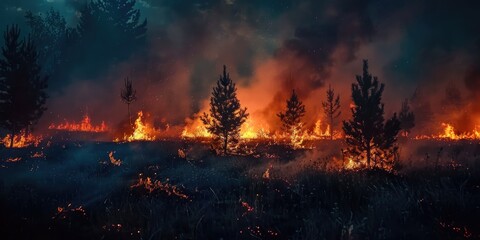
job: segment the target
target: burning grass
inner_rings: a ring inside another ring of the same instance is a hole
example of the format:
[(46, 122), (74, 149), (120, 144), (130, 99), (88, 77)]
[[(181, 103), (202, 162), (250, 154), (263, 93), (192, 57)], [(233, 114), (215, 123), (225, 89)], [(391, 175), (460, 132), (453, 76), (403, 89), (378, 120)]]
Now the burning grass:
[(143, 111), (139, 111), (137, 115), (137, 119), (135, 120), (133, 128), (133, 132), (129, 134), (124, 134), (123, 138), (117, 138), (113, 141), (117, 142), (121, 142), (144, 141), (154, 141), (156, 138), (157, 130), (150, 124), (145, 122), (144, 114)]
[(153, 180), (149, 177), (144, 178), (142, 173), (139, 176), (138, 182), (132, 185), (131, 188), (142, 188), (148, 191), (148, 193), (161, 192), (166, 194), (169, 196), (173, 196), (177, 197), (181, 199), (186, 199), (190, 198), (186, 194), (182, 193), (180, 189), (178, 187), (167, 182), (162, 183), (160, 180)]
[[(294, 150), (282, 145), (259, 143), (253, 148), (258, 156), (213, 156), (207, 146), (194, 141), (160, 142), (139, 142), (130, 144), (92, 143), (54, 145), (44, 150), (46, 159), (28, 158), (33, 153), (28, 149), (1, 150), (4, 157), (27, 156), (11, 168), (0, 168), (0, 181), (5, 183), (0, 190), (0, 207), (3, 217), (0, 223), (5, 229), (2, 236), (13, 236), (17, 239), (32, 239), (31, 235), (58, 238), (65, 235), (91, 239), (171, 239), (175, 238), (202, 239), (291, 239), (394, 238), (404, 234), (420, 239), (457, 238), (480, 238), (479, 226), (477, 222), (480, 179), (478, 164), (478, 145), (461, 142), (425, 141), (414, 141), (411, 146), (422, 145), (408, 151), (416, 155), (404, 157), (404, 169), (394, 173), (378, 170), (341, 170), (346, 163), (339, 154), (341, 145), (339, 141), (320, 141), (311, 149)], [(122, 159), (122, 167), (101, 165), (96, 162), (106, 157), (107, 153), (117, 160)], [(24, 174), (24, 170), (33, 164), (38, 164), (38, 170)], [(19, 226), (30, 231), (21, 231)]]
[(52, 123), (48, 128), (48, 129), (53, 130), (70, 131), (75, 132), (95, 132), (97, 133), (102, 132), (106, 132), (108, 131), (108, 127), (106, 125), (104, 121), (102, 121), (100, 125), (94, 126), (96, 125), (92, 125), (90, 117), (87, 115), (85, 115), (82, 120), (78, 123), (74, 122), (68, 122), (66, 119), (65, 122), (60, 124), (56, 124)]
[[(26, 134), (24, 130), (21, 131), (21, 132), (15, 135), (13, 139), (13, 143), (12, 147), (15, 148), (22, 148), (30, 146), (34, 146), (37, 147), (40, 143), (42, 140), (42, 136), (34, 136), (32, 133)], [(12, 139), (11, 134), (7, 134), (2, 140), (3, 145), (6, 147), (10, 147), (12, 142)]]

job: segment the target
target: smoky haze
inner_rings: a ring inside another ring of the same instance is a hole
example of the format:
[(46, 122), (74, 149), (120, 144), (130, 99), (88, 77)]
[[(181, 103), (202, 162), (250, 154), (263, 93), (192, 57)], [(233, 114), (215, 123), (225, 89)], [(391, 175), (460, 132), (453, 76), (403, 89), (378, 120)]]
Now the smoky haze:
[[(127, 119), (126, 105), (122, 103), (119, 94), (125, 77), (132, 79), (139, 99), (131, 105), (132, 112), (143, 110), (149, 113), (157, 127), (182, 126), (185, 120), (207, 109), (210, 91), (225, 64), (237, 85), (239, 99), (251, 115), (274, 128), (281, 126), (275, 114), (281, 110), (294, 88), (306, 106), (306, 124), (313, 125), (316, 119), (323, 117), (321, 102), (325, 96), (325, 86), (332, 85), (341, 97), (342, 119), (349, 118), (350, 89), (356, 75), (361, 73), (361, 59), (369, 59), (371, 73), (386, 85), (384, 99), (387, 115), (398, 112), (403, 99), (409, 98), (417, 118), (417, 133), (430, 133), (438, 130), (441, 122), (448, 121), (465, 130), (470, 129), (480, 122), (480, 109), (476, 103), (480, 97), (480, 17), (477, 13), (480, 4), (476, 1), (382, 1), (378, 0), (304, 1), (283, 0), (251, 1), (220, 0), (198, 1), (167, 1), (139, 0), (135, 6), (141, 13), (140, 21), (148, 19), (146, 39), (141, 49), (134, 51), (125, 58), (106, 63), (93, 53), (88, 59), (74, 60), (70, 63), (79, 67), (60, 78), (50, 79), (48, 109), (37, 129), (65, 120), (78, 121), (87, 111), (95, 124), (103, 120), (110, 126), (116, 126)], [(52, 8), (59, 11), (65, 18), (69, 27), (76, 27), (85, 1), (75, 0), (49, 0), (45, 1), (3, 1), (0, 19), (4, 26), (17, 22), (25, 35), (29, 30), (24, 18), (25, 12), (43, 13)], [(92, 44), (99, 49), (111, 43), (98, 37)], [(89, 67), (99, 67), (100, 71), (84, 74)]]

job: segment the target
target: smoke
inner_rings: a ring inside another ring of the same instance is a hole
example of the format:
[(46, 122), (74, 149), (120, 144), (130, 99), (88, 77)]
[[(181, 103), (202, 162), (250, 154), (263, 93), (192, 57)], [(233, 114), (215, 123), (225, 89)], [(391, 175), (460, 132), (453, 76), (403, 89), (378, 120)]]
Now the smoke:
[[(355, 75), (361, 73), (361, 59), (369, 59), (371, 73), (386, 84), (384, 99), (387, 115), (397, 112), (403, 99), (410, 98), (416, 115), (418, 133), (437, 131), (426, 126), (447, 121), (467, 130), (479, 122), (480, 109), (475, 102), (479, 99), (480, 60), (478, 56), (479, 27), (478, 3), (473, 1), (446, 1), (441, 4), (434, 0), (385, 2), (380, 0), (302, 1), (285, 0), (251, 1), (226, 1), (222, 0), (200, 1), (161, 1), (146, 0), (137, 2), (137, 6), (148, 20), (147, 51), (140, 52), (123, 62), (114, 64), (96, 76), (88, 78), (72, 75), (69, 85), (50, 95), (48, 112), (42, 121), (43, 125), (65, 119), (80, 119), (87, 109), (93, 121), (105, 121), (113, 127), (126, 119), (126, 107), (120, 100), (119, 93), (125, 77), (133, 79), (139, 98), (132, 106), (132, 112), (143, 110), (151, 114), (156, 125), (160, 127), (166, 124), (183, 125), (186, 118), (191, 118), (196, 113), (208, 110), (208, 98), (224, 64), (238, 87), (238, 96), (242, 105), (247, 107), (251, 117), (274, 130), (281, 125), (276, 114), (284, 108), (293, 88), (306, 105), (307, 113), (304, 120), (310, 126), (323, 117), (321, 102), (325, 96), (325, 86), (331, 84), (341, 96), (342, 119), (349, 118), (350, 86), (355, 80)], [(62, 11), (73, 27), (84, 0), (54, 1), (49, 5)], [(456, 89), (462, 103), (454, 103), (448, 89)], [(42, 11), (37, 5), (23, 6)], [(96, 64), (94, 59), (87, 64)]]

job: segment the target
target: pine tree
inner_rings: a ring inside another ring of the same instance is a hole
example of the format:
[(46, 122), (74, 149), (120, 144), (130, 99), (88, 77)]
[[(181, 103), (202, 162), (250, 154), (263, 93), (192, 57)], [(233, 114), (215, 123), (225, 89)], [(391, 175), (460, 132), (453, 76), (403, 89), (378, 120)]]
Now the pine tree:
[(377, 77), (373, 77), (368, 71), (368, 61), (364, 59), (363, 66), (363, 76), (356, 75), (357, 83), (352, 83), (352, 99), (355, 105), (351, 110), (353, 119), (347, 121), (343, 121), (343, 129), (345, 133), (345, 139), (348, 146), (347, 153), (358, 161), (366, 162), (367, 167), (371, 167), (372, 160), (375, 167), (378, 164), (393, 164), (393, 159), (396, 153), (397, 149), (395, 145), (400, 127), (400, 123), (395, 115), (390, 119), (384, 122), (384, 106), (381, 99), (384, 88), (384, 84), (379, 84)]
[(132, 125), (131, 120), (130, 110), (129, 105), (135, 101), (136, 101), (137, 97), (136, 95), (136, 91), (133, 87), (132, 81), (127, 78), (125, 78), (124, 88), (122, 88), (121, 93), (120, 95), (123, 102), (127, 104), (127, 109), (129, 122), (130, 126)]
[(246, 112), (246, 108), (242, 109), (236, 95), (236, 86), (230, 78), (228, 73), (226, 71), (226, 66), (224, 66), (223, 73), (218, 81), (216, 86), (213, 89), (210, 101), (210, 114), (204, 113), (201, 119), (207, 129), (214, 137), (214, 141), (220, 145), (224, 155), (229, 154), (229, 150), (234, 147), (238, 143), (240, 127), (246, 120), (248, 116)]
[(299, 127), (301, 124), (301, 119), (305, 114), (305, 107), (298, 97), (294, 90), (292, 90), (292, 94), (290, 98), (286, 102), (287, 104), (285, 112), (281, 112), (277, 114), (281, 121), (283, 130), (291, 134), (291, 133), (294, 129)]
[(407, 137), (411, 130), (415, 125), (415, 117), (414, 113), (410, 110), (408, 99), (404, 99), (406, 100), (402, 103), (402, 107), (401, 110), (399, 114), (400, 128), (402, 132), (402, 136)]
[(0, 60), (0, 127), (10, 131), (11, 135), (10, 147), (13, 146), (14, 135), (19, 133), (21, 130), (26, 129), (35, 125), (46, 109), (45, 104), (47, 97), (45, 90), (47, 87), (47, 76), (41, 77), (41, 68), (38, 63), (38, 55), (34, 44), (30, 37), (25, 40), (20, 40), (20, 31), (18, 26), (8, 27), (4, 34), (5, 45), (2, 49), (2, 57)]
[(334, 89), (333, 90), (329, 84), (329, 89), (325, 92), (327, 97), (325, 102), (322, 102), (322, 107), (323, 105), (324, 112), (328, 119), (330, 123), (330, 139), (333, 139), (335, 123), (335, 119), (339, 117), (341, 113), (340, 108), (340, 97), (338, 94), (335, 98), (335, 94)]

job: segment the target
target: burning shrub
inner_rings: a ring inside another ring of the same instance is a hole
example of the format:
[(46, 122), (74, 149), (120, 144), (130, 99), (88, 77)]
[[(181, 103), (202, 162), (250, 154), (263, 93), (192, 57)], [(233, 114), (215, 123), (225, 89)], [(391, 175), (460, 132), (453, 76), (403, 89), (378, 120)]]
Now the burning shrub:
[(159, 180), (153, 180), (149, 177), (144, 178), (141, 173), (139, 176), (138, 182), (130, 187), (131, 188), (142, 188), (148, 191), (148, 193), (158, 192), (162, 192), (167, 194), (169, 196), (175, 196), (180, 198), (181, 199), (188, 199), (189, 197), (185, 194), (180, 191), (177, 186), (167, 183), (169, 182), (163, 183)]
[(96, 125), (92, 125), (90, 117), (86, 114), (80, 123), (78, 123), (65, 121), (65, 123), (56, 125), (52, 123), (48, 128), (48, 129), (59, 130), (67, 131), (82, 132), (104, 132), (108, 131), (108, 129), (104, 121), (99, 125), (95, 126)]
[(18, 134), (13, 137), (9, 134), (6, 135), (2, 140), (3, 143), (5, 147), (22, 148), (27, 147), (32, 145), (36, 147), (39, 145), (42, 140), (42, 136), (37, 137), (30, 133), (26, 134), (25, 130), (23, 130)]

